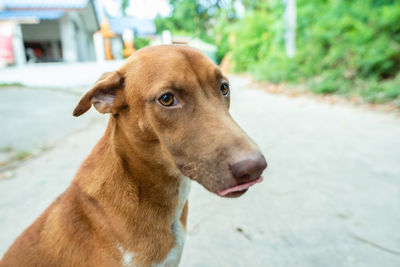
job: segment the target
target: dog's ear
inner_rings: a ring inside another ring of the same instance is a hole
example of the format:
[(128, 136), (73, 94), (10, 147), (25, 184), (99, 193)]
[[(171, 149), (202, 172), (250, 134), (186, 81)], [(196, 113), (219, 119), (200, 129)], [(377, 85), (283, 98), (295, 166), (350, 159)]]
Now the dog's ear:
[(98, 80), (92, 89), (87, 92), (80, 100), (73, 112), (73, 116), (79, 116), (89, 110), (92, 105), (101, 113), (110, 113), (114, 114), (118, 113), (118, 106), (116, 102), (117, 97), (122, 94), (122, 90), (124, 83), (124, 77), (117, 71), (113, 72), (108, 72), (103, 74)]

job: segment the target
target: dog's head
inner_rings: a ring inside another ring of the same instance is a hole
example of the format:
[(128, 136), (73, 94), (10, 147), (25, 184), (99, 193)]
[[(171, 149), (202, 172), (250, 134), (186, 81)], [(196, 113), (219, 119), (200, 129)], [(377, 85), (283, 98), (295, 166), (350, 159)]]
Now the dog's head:
[(104, 74), (92, 89), (83, 96), (73, 114), (78, 116), (84, 113), (93, 105), (100, 113), (112, 113), (111, 119), (119, 130), (123, 131), (128, 141), (138, 147), (145, 147), (149, 157), (180, 172), (203, 185), (208, 190), (222, 196), (233, 197), (242, 195), (252, 185), (262, 180), (261, 174), (268, 164), (255, 144), (235, 122), (229, 114), (230, 92), (228, 79), (223, 75), (217, 66), (202, 53), (190, 47), (177, 45), (169, 45), (144, 48), (134, 53), (118, 71)]

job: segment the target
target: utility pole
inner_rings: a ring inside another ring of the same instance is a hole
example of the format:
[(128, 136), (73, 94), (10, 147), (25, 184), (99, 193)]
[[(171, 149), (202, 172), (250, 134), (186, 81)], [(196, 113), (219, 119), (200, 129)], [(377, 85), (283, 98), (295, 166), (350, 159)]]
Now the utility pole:
[(296, 22), (297, 18), (296, 11), (296, 0), (283, 0), (285, 5), (284, 17), (285, 27), (285, 35), (284, 33), (285, 43), (286, 53), (289, 58), (295, 57), (294, 56), (296, 52)]

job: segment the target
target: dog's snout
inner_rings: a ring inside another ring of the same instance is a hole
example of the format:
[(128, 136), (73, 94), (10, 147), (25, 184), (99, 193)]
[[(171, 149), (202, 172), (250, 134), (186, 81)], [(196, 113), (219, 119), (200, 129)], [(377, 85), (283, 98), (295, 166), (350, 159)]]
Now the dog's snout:
[(263, 171), (267, 167), (267, 163), (264, 157), (261, 153), (254, 153), (256, 154), (243, 156), (234, 160), (230, 165), (230, 169), (234, 177), (240, 182), (246, 182), (254, 180), (260, 177)]

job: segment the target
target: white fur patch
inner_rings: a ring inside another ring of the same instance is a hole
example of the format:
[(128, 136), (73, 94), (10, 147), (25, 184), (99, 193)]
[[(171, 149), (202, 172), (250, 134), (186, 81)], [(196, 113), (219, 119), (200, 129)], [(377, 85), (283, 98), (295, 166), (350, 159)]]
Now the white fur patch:
[(184, 206), (188, 198), (188, 196), (190, 192), (191, 184), (191, 179), (185, 176), (182, 176), (179, 191), (179, 202), (176, 210), (174, 219), (175, 221), (179, 221), (180, 217), (181, 217)]
[(120, 252), (121, 252), (122, 256), (122, 266), (125, 267), (131, 267), (135, 266), (132, 261), (134, 256), (134, 254), (125, 249), (119, 244), (118, 243), (117, 247)]
[(153, 264), (152, 267), (175, 267), (179, 264), (184, 244), (185, 240), (185, 232), (181, 223), (180, 220), (184, 206), (186, 202), (190, 191), (191, 181), (188, 177), (183, 176), (181, 180), (179, 191), (179, 200), (172, 225), (171, 226), (171, 231), (175, 238), (175, 245), (171, 249), (167, 256), (163, 262), (157, 264)]

